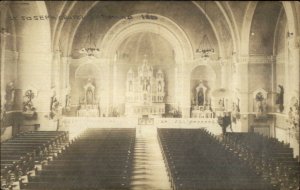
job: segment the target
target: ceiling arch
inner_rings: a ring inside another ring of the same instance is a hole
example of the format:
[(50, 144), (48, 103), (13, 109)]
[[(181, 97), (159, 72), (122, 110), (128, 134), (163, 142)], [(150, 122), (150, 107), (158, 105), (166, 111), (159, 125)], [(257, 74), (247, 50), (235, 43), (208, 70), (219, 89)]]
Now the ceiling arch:
[(112, 58), (115, 52), (119, 46), (127, 37), (136, 33), (143, 32), (150, 32), (161, 35), (164, 38), (173, 46), (177, 59), (177, 61), (181, 62), (193, 59), (194, 55), (193, 53), (193, 49), (188, 38), (182, 29), (175, 23), (169, 19), (160, 15), (150, 14), (158, 18), (156, 21), (150, 20), (146, 21), (140, 16), (144, 14), (140, 14), (132, 15), (132, 20), (130, 21), (125, 20), (121, 20), (114, 25), (106, 34), (103, 39), (101, 43), (100, 49), (103, 50), (102, 55), (105, 58)]
[[(65, 47), (72, 47), (73, 41), (74, 43), (74, 38), (78, 29), (80, 26), (82, 22), (82, 20), (77, 20), (79, 21), (75, 24), (72, 25), (74, 26), (72, 30), (67, 29), (67, 25), (70, 24), (66, 22), (61, 30), (68, 30), (69, 35), (68, 40), (68, 45)], [(101, 2), (94, 2), (91, 4), (86, 9), (86, 6), (83, 12), (84, 12), (83, 16), (87, 15), (96, 5), (100, 3)], [(221, 51), (218, 53), (222, 53), (221, 49), (220, 40), (216, 40), (218, 48)], [(80, 6), (79, 2), (78, 2), (74, 5), (73, 10), (77, 9), (78, 6)], [(66, 53), (66, 55), (70, 55), (72, 50), (67, 48), (68, 53)], [(196, 4), (193, 5), (199, 8), (199, 7), (203, 10), (200, 5)], [(58, 44), (58, 40), (56, 40), (55, 44), (57, 44), (53, 46), (57, 46)], [(60, 36), (61, 32), (59, 32), (58, 31), (57, 36)], [(72, 11), (68, 13), (69, 14), (73, 13), (72, 12)], [(212, 33), (215, 33), (215, 37), (217, 34), (214, 32)], [(63, 37), (65, 41), (65, 39), (67, 38)], [(62, 37), (58, 37), (56, 38), (60, 38)], [(200, 12), (203, 13), (203, 12), (204, 11)], [(212, 23), (211, 21), (210, 23)], [(66, 51), (65, 49), (64, 51)]]
[[(249, 39), (251, 27), (255, 11), (257, 7), (258, 2), (256, 1), (250, 1), (248, 4), (244, 17), (242, 29), (241, 44), (241, 55), (248, 55), (249, 53)], [(294, 34), (294, 36), (297, 36), (299, 32), (298, 30), (299, 30), (297, 26), (297, 15), (295, 15), (296, 11), (295, 10), (295, 6), (292, 4), (295, 2), (285, 1), (281, 1), (282, 5), (283, 5), (286, 16), (287, 16), (288, 30)], [(297, 40), (295, 37), (292, 41), (296, 46), (296, 42)]]

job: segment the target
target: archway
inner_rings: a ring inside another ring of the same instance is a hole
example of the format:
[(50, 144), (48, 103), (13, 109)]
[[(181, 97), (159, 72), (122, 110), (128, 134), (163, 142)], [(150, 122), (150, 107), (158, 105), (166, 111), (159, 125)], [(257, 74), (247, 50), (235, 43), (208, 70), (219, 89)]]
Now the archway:
[(209, 66), (205, 65), (199, 65), (192, 70), (190, 77), (190, 95), (191, 113), (191, 117), (209, 117), (204, 114), (205, 110), (206, 111), (210, 110), (211, 106), (211, 93), (216, 87), (216, 74), (214, 70)]
[[(134, 15), (133, 14), (131, 19), (123, 19), (118, 22), (108, 31), (104, 37), (100, 47), (102, 51), (101, 57), (105, 59), (108, 64), (114, 65), (115, 61), (115, 55), (118, 48), (122, 43), (126, 39), (133, 35), (144, 32), (149, 32), (160, 36), (164, 39), (170, 44), (173, 49), (175, 57), (174, 73), (174, 81), (172, 81), (175, 87), (175, 93), (176, 97), (173, 104), (183, 105), (189, 98), (189, 96), (184, 94), (182, 91), (184, 85), (183, 81), (185, 77), (184, 69), (184, 65), (193, 60), (194, 59), (194, 55), (191, 44), (188, 38), (182, 29), (175, 23), (169, 19), (160, 15), (150, 14), (138, 14)], [(114, 78), (114, 72), (112, 72), (112, 78)], [(116, 85), (112, 85), (114, 89)]]
[[(160, 35), (172, 44), (176, 55), (176, 59), (177, 63), (182, 63), (189, 60), (193, 60), (194, 56), (193, 50), (188, 38), (182, 29), (175, 23), (169, 19), (160, 15), (141, 13), (133, 15), (131, 19), (123, 19), (116, 23), (106, 34), (101, 43), (102, 57), (105, 58), (112, 59), (115, 54), (115, 51), (119, 46), (127, 37), (136, 33), (145, 32), (151, 32)], [(145, 18), (147, 14), (149, 18)]]
[[(15, 82), (15, 108), (16, 112), (24, 112), (25, 109), (23, 104), (25, 93), (29, 91), (34, 92), (35, 97), (32, 101), (38, 116), (35, 122), (41, 124), (41, 126), (48, 125), (49, 121), (48, 117), (50, 112), (51, 90), (51, 65), (52, 56), (51, 49), (51, 34), (49, 21), (37, 22), (33, 21), (33, 15), (49, 15), (45, 3), (46, 2), (28, 2), (25, 6), (18, 3), (7, 3), (3, 5), (6, 6), (7, 12), (6, 22), (11, 22), (6, 24), (6, 26), (11, 26), (11, 30), (7, 32), (9, 36), (15, 44), (11, 44), (12, 48), (7, 48), (11, 50), (11, 55), (6, 57), (16, 63), (15, 70), (10, 74), (14, 73), (18, 76)], [(3, 15), (1, 15), (1, 19), (3, 19)], [(32, 123), (29, 120), (28, 123)]]

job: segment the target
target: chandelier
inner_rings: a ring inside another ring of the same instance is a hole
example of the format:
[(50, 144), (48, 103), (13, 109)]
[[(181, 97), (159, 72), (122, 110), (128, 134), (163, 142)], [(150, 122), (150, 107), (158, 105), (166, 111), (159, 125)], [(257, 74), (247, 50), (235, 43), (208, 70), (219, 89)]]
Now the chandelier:
[(196, 53), (199, 53), (201, 56), (201, 58), (208, 58), (212, 55), (215, 54), (214, 48), (212, 47), (206, 34), (205, 34), (202, 39), (200, 43), (200, 45), (198, 49), (197, 48)]
[[(210, 57), (211, 55), (215, 54), (215, 51), (209, 40), (209, 39), (206, 33), (208, 32), (204, 31), (204, 36), (203, 36), (198, 49), (196, 49), (196, 53), (199, 53), (201, 56), (201, 58), (206, 59)], [(207, 15), (206, 6), (206, 2), (204, 2), (204, 13), (206, 17)]]
[(92, 57), (96, 57), (94, 56), (100, 54), (100, 49), (96, 47), (96, 40), (95, 36), (92, 35), (92, 31), (97, 31), (97, 21), (92, 19), (90, 27), (90, 32), (87, 36), (84, 47), (82, 47), (79, 51), (80, 54), (84, 54), (85, 56)]
[(79, 51), (80, 54), (85, 54), (87, 56), (92, 57), (96, 57), (94, 56), (100, 53), (100, 49), (98, 48), (86, 47), (88, 48), (81, 48)]

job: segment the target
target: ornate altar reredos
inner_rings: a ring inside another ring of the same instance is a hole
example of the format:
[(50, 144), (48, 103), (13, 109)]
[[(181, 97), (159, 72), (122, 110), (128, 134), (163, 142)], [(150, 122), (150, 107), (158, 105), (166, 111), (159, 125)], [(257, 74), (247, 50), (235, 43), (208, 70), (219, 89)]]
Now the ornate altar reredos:
[(191, 117), (196, 118), (212, 118), (213, 116), (213, 112), (212, 112), (210, 99), (208, 96), (208, 87), (205, 86), (202, 81), (200, 81), (193, 91), (193, 100), (191, 108)]
[(95, 91), (96, 87), (93, 84), (91, 79), (88, 79), (87, 83), (84, 85), (83, 90), (84, 88), (84, 93), (79, 103), (80, 106), (78, 110), (78, 116), (85, 117), (98, 117), (99, 115), (99, 103), (97, 99), (95, 97)]
[(153, 67), (149, 65), (147, 59), (144, 59), (142, 65), (138, 67), (137, 72), (137, 76), (133, 69), (129, 70), (127, 74), (126, 87), (126, 98), (125, 111), (125, 115), (156, 115), (160, 116), (165, 113), (165, 105), (164, 101), (165, 93), (165, 84), (163, 71), (159, 70), (154, 74)]

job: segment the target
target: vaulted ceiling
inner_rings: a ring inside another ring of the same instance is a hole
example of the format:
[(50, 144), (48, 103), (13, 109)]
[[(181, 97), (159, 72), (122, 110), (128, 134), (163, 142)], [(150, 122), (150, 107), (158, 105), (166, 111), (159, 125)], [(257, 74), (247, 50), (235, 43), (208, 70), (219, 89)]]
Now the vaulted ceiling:
[[(5, 21), (1, 22), (3, 28), (6, 28), (8, 32), (15, 33), (17, 37), (23, 35), (22, 31), (26, 30), (26, 24), (31, 21), (15, 20), (8, 19), (12, 16), (33, 16), (45, 15), (57, 17), (65, 15), (64, 19), (47, 18), (50, 22), (50, 26), (39, 25), (42, 21), (30, 22), (35, 23), (36, 31), (33, 35), (42, 35), (50, 30), (52, 52), (60, 50), (64, 56), (69, 56), (78, 57), (77, 51), (87, 43), (87, 35), (92, 34), (92, 40), (98, 47), (106, 33), (117, 21), (127, 16), (139, 13), (157, 14), (168, 18), (175, 22), (187, 35), (194, 51), (198, 48), (203, 35), (207, 34), (210, 41), (218, 52), (218, 56), (226, 58), (239, 51), (244, 42), (243, 37), (245, 34), (245, 25), (250, 18), (250, 31), (255, 35), (245, 37), (250, 37), (250, 41), (249, 54), (254, 53), (272, 54), (273, 48), (275, 29), (279, 16), (283, 14), (285, 10), (282, 2), (273, 2), (215, 1), (206, 2), (202, 1), (128, 1), (121, 2), (107, 1), (53, 1), (37, 2), (27, 2), (5, 2), (0, 5), (8, 7), (7, 11), (0, 14), (4, 15)], [(21, 44), (14, 48), (20, 49), (22, 45)], [(12, 49), (14, 45), (7, 45)], [(295, 2), (288, 2), (292, 5)], [(263, 46), (259, 45), (263, 42)]]

